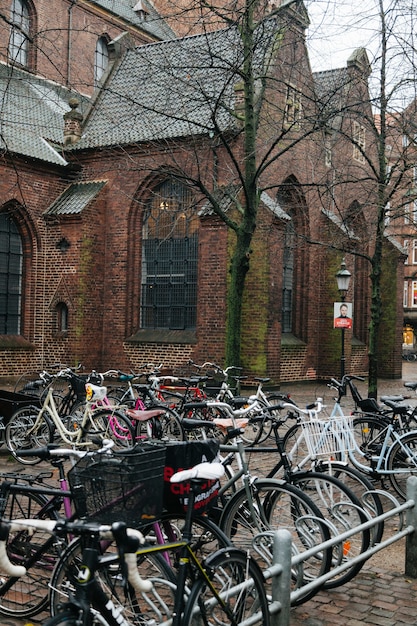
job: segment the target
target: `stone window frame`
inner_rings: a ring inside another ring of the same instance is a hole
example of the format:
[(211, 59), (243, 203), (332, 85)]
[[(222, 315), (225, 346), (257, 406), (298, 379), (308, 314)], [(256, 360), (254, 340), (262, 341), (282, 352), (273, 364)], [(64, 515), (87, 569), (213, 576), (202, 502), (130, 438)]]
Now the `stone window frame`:
[(29, 0), (12, 0), (10, 7), (10, 20), (11, 26), (8, 45), (8, 59), (10, 63), (18, 65), (32, 71), (36, 70), (36, 47), (34, 43), (37, 22), (35, 9), (33, 3)]

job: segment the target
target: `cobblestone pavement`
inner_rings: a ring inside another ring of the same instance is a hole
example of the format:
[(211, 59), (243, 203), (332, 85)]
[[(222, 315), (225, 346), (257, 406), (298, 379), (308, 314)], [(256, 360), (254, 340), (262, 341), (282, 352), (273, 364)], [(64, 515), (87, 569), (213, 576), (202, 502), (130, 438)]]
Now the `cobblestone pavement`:
[[(370, 558), (358, 576), (351, 582), (337, 589), (318, 593), (313, 599), (291, 611), (291, 626), (353, 626), (372, 625), (376, 626), (417, 625), (417, 579), (407, 578), (404, 574), (404, 539)], [(323, 397), (326, 404), (331, 405), (334, 394), (324, 385), (313, 383), (288, 385), (284, 390), (290, 392), (294, 400), (301, 405), (310, 402), (316, 397)], [(399, 394), (404, 392), (404, 381), (417, 381), (417, 363), (404, 363), (402, 380), (380, 381), (379, 394)], [(18, 620), (0, 616), (0, 626), (25, 626), (42, 624), (46, 614), (25, 620)], [(0, 472), (11, 467), (7, 458), (4, 454), (0, 456)], [(366, 396), (366, 385), (361, 383), (357, 386)], [(409, 399), (409, 404), (417, 404), (417, 397)]]

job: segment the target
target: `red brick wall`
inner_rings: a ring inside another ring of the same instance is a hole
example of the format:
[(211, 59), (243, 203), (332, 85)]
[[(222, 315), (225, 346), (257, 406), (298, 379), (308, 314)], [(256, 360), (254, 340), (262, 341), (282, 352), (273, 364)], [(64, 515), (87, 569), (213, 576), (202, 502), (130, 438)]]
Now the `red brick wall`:
[[(127, 30), (136, 44), (148, 43), (154, 39), (148, 34), (96, 6), (91, 2), (81, 1), (74, 3), (64, 0), (38, 0), (34, 3), (36, 11), (36, 24), (33, 48), (33, 63), (29, 70), (33, 72), (79, 91), (87, 95), (91, 94), (94, 88), (94, 56), (97, 39), (105, 35), (110, 41)], [(7, 61), (7, 44), (9, 37), (9, 26), (4, 20), (0, 20), (0, 60)], [(0, 0), (0, 13), (10, 16), (10, 0)]]

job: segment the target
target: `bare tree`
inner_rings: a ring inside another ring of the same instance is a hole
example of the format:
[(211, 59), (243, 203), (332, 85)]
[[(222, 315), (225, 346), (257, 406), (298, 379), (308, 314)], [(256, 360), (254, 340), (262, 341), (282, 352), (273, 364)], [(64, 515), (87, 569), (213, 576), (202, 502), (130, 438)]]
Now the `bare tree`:
[[(334, 178), (331, 194), (334, 209), (344, 226), (360, 235), (360, 227), (355, 229), (355, 216), (348, 211), (341, 192), (348, 177), (361, 187), (363, 202), (360, 211), (366, 210), (366, 204), (374, 217), (368, 222), (371, 226), (365, 241), (363, 235), (359, 237), (359, 243), (339, 243), (344, 252), (352, 252), (366, 259), (370, 267), (371, 299), (368, 349), (369, 355), (369, 394), (376, 397), (379, 363), (383, 354), (381, 332), (383, 320), (384, 248), (392, 235), (401, 235), (397, 240), (399, 260), (404, 260), (400, 248), (410, 199), (406, 194), (415, 161), (413, 119), (413, 109), (407, 113), (407, 104), (415, 98), (415, 62), (413, 3), (376, 0), (365, 3), (363, 11), (358, 12), (356, 6), (351, 15), (351, 28), (367, 30), (372, 73), (369, 105), (366, 116), (363, 108), (350, 104), (350, 111), (334, 110), (326, 123), (335, 131), (335, 114), (350, 119), (353, 125), (339, 124), (336, 132), (339, 139), (345, 139), (356, 154), (356, 167)], [(327, 11), (338, 14), (338, 3), (327, 2)], [(339, 32), (341, 38), (349, 25), (345, 12), (345, 21)], [(396, 292), (397, 298), (402, 296), (402, 288)], [(391, 319), (391, 331), (397, 332)], [(385, 317), (389, 307), (385, 301)], [(401, 358), (397, 349), (396, 358)], [(346, 9), (346, 3), (339, 10)]]

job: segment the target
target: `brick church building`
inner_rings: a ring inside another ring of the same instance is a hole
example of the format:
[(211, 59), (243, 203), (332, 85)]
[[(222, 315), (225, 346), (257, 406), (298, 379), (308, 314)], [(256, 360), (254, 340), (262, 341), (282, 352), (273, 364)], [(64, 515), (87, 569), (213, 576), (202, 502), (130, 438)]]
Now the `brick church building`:
[[(139, 370), (142, 364), (150, 361), (178, 371), (190, 360), (224, 362), (229, 269), (235, 239), (226, 221), (235, 219), (245, 199), (241, 177), (245, 140), (241, 125), (243, 94), (239, 71), (244, 54), (238, 28), (204, 29), (185, 37), (175, 31), (175, 20), (164, 18), (165, 5), (143, 0), (79, 0), (0, 0), (0, 88), (1, 92), (0, 175), (0, 376), (12, 376), (59, 362), (103, 371), (110, 368)], [(346, 370), (366, 374), (370, 299), (369, 266), (365, 258), (372, 246), (373, 210), (371, 188), (357, 182), (364, 167), (363, 152), (374, 148), (366, 145), (366, 124), (356, 120), (369, 117), (367, 83), (370, 71), (365, 51), (357, 50), (341, 70), (312, 74), (305, 41), (309, 18), (301, 0), (285, 6), (270, 8), (254, 35), (258, 38), (253, 61), (257, 74), (254, 87), (259, 96), (257, 139), (264, 168), (259, 178), (259, 208), (243, 302), (242, 365), (248, 375), (268, 375), (277, 383), (339, 375), (340, 331), (333, 327), (334, 303), (340, 299), (335, 276), (344, 257), (352, 278), (346, 300), (352, 303), (353, 327), (346, 332)], [(384, 254), (385, 304), (380, 375), (401, 376), (401, 307), (403, 260), (401, 252), (387, 237)], [(354, 115), (344, 114), (354, 102)], [(219, 218), (218, 205), (227, 220)]]

